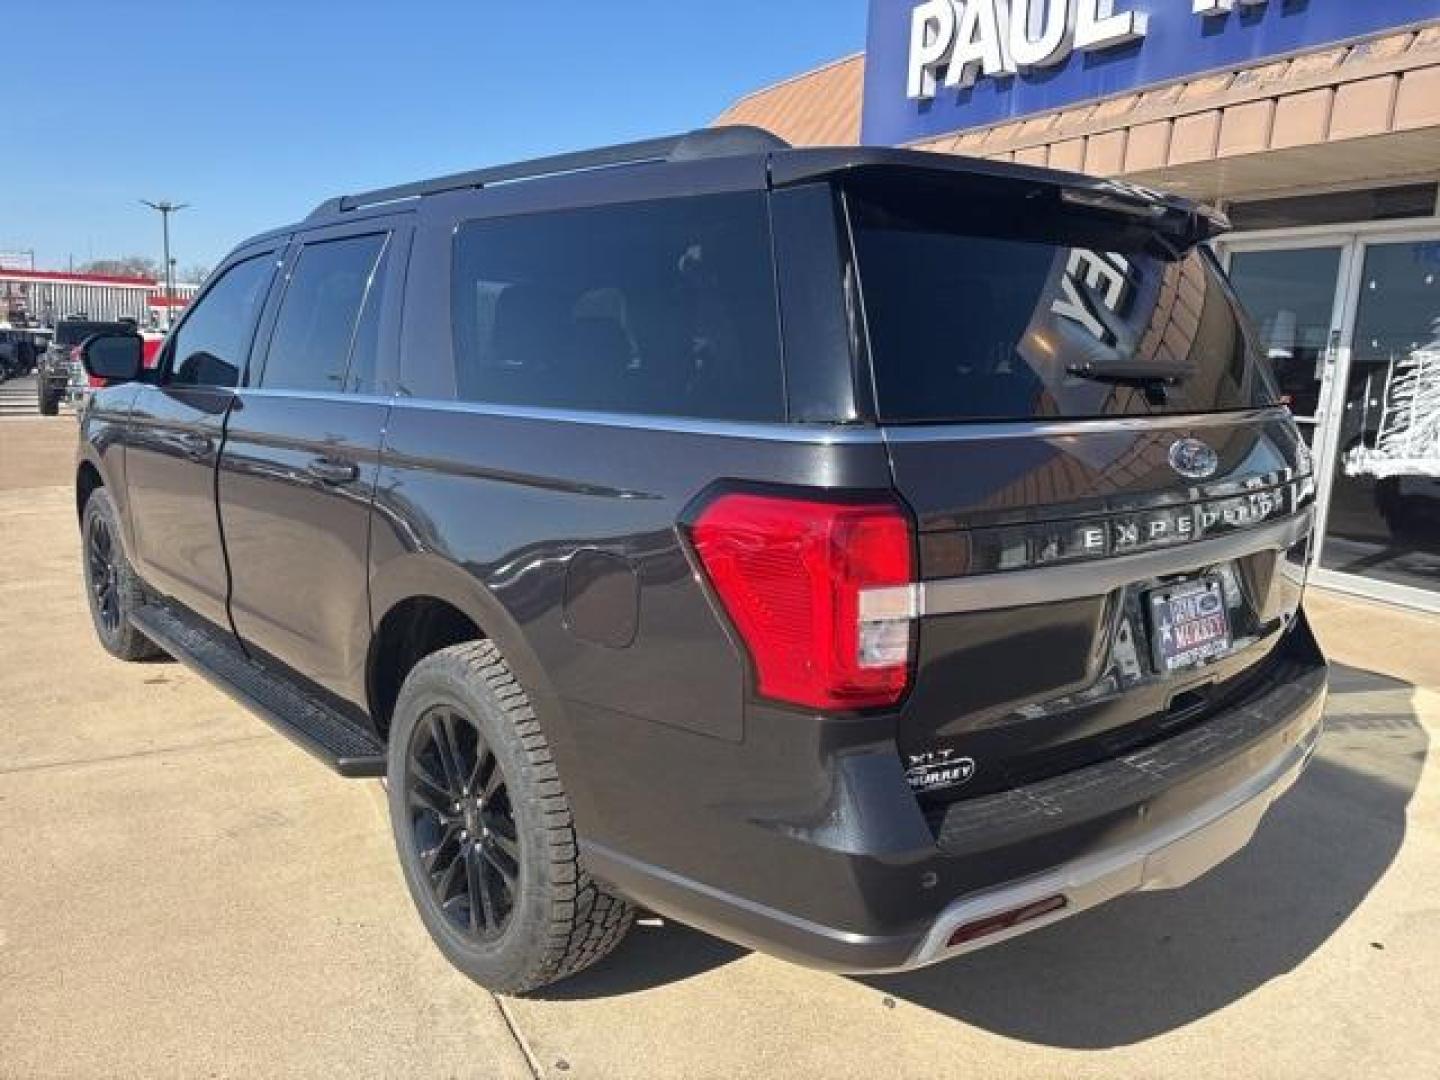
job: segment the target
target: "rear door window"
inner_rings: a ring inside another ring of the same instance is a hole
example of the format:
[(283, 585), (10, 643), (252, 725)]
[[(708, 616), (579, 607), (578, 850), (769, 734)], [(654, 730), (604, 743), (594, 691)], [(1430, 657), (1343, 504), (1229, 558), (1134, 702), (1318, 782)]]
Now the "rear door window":
[(880, 415), (887, 421), (1004, 420), (1222, 411), (1275, 403), (1276, 397), (1268, 367), (1253, 347), (1245, 321), (1212, 258), (1200, 249), (1177, 250), (1145, 224), (1059, 205), (1054, 190), (1010, 180), (990, 186), (980, 180), (959, 190), (943, 183), (911, 180), (851, 189), (847, 194)]
[(452, 313), (459, 396), (467, 400), (498, 404), (740, 420), (783, 420), (784, 396), (769, 227), (764, 194), (744, 192), (466, 222), (457, 231), (454, 250)]
[(340, 392), (350, 387), (348, 380), (354, 353), (361, 353), (361, 367), (373, 374), (374, 341), (379, 319), (364, 315), (379, 303), (379, 292), (374, 287), (387, 239), (386, 233), (307, 243), (298, 254), (276, 321), (259, 386), (269, 389)]

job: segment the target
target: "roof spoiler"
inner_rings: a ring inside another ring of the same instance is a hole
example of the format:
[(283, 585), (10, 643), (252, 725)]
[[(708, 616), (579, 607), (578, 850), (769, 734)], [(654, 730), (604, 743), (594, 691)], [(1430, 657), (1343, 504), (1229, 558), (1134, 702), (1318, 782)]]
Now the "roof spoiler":
[(1123, 182), (1106, 180), (1080, 187), (1062, 186), (1059, 193), (1063, 203), (1113, 213), (1150, 224), (1163, 233), (1181, 236), (1187, 247), (1203, 242), (1230, 230), (1231, 222), (1219, 209)]
[(818, 180), (870, 175), (895, 170), (908, 170), (933, 176), (952, 176), (958, 181), (970, 177), (1024, 181), (1057, 189), (1062, 200), (1073, 205), (1149, 223), (1161, 234), (1189, 248), (1231, 229), (1229, 221), (1221, 212), (1178, 196), (1163, 193), (1132, 183), (1033, 166), (926, 151), (872, 147), (798, 149), (772, 158), (771, 177), (776, 188)]

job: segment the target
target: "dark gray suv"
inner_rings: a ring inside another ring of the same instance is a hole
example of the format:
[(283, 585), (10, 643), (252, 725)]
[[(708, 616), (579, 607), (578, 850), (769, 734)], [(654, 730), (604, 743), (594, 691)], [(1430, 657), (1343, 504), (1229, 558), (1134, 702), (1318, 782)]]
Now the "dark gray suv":
[(611, 952), (639, 906), (790, 959), (843, 972), (922, 966), (1066, 917), (1126, 891), (1180, 886), (1238, 849), (1307, 761), (1318, 736), (1327, 670), (1300, 607), (1313, 519), (1312, 464), (1206, 242), (1225, 222), (1195, 205), (1127, 185), (1043, 170), (883, 148), (793, 149), (754, 129), (719, 129), (334, 198), (301, 223), (246, 241), (218, 269), (147, 371), (133, 335), (97, 335), (81, 350), (89, 372), (110, 381), (83, 410), (76, 489), (94, 623), (105, 648), (125, 659), (164, 651), (191, 665), (346, 776), (386, 776), (398, 857), (421, 917), (447, 958), (486, 986), (518, 994), (570, 975)]

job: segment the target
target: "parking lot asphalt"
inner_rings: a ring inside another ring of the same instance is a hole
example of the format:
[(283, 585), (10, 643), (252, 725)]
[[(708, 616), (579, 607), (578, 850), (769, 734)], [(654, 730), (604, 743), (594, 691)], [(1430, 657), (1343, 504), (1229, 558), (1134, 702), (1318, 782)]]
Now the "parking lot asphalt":
[[(611, 959), (540, 1000), (499, 1000), (452, 971), (432, 948), (411, 909), (394, 861), (379, 785), (341, 780), (175, 663), (119, 664), (98, 649), (84, 608), (70, 477), (74, 419), (0, 421), (0, 1077), (353, 1075), (357, 1076), (782, 1077), (1411, 1077), (1440, 1075), (1440, 791), (1432, 743), (1440, 729), (1440, 685), (1416, 685), (1354, 666), (1336, 666), (1326, 734), (1317, 761), (1244, 852), (1183, 891), (1136, 896), (1000, 946), (911, 975), (858, 979), (809, 972), (649, 918)], [(1427, 681), (1435, 645), (1397, 613), (1327, 594), (1318, 603), (1321, 638), (1350, 664), (1365, 659)], [(1384, 649), (1340, 645), (1363, 629)]]

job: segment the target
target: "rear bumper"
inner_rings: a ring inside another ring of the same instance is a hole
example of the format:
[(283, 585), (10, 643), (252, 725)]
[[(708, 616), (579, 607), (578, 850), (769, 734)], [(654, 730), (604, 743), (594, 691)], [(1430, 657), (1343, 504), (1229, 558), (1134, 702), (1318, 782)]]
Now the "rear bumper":
[[(915, 803), (905, 787), (894, 793), (869, 754), (840, 761), (832, 821), (842, 828), (787, 829), (783, 849), (759, 837), (776, 825), (748, 818), (753, 844), (735, 837), (724, 857), (706, 859), (702, 877), (654, 865), (600, 843), (581, 841), (590, 870), (645, 906), (730, 940), (815, 967), (842, 972), (900, 971), (925, 966), (1052, 923), (1129, 892), (1181, 887), (1246, 846), (1269, 807), (1296, 781), (1315, 749), (1321, 730), (1328, 669), (1303, 619), (1266, 665), (1265, 674), (1222, 711), (1180, 734), (1129, 754), (1010, 791), (954, 803), (942, 816), (921, 825), (926, 843), (915, 844)], [(1029, 908), (1034, 916), (1008, 926), (1007, 914)], [(849, 927), (823, 916), (846, 911)]]
[[(1248, 779), (1192, 811), (1128, 841), (1100, 849), (1051, 871), (952, 902), (943, 912), (901, 969), (920, 967), (989, 945), (1084, 911), (1129, 892), (1179, 888), (1191, 882), (1247, 845), (1270, 806), (1296, 782), (1313, 753), (1323, 726), (1317, 711), (1314, 720), (1292, 745)], [(995, 927), (983, 936), (952, 945), (950, 940), (964, 928)], [(1004, 921), (1019, 912), (1046, 911), (1016, 925), (1004, 926)]]

